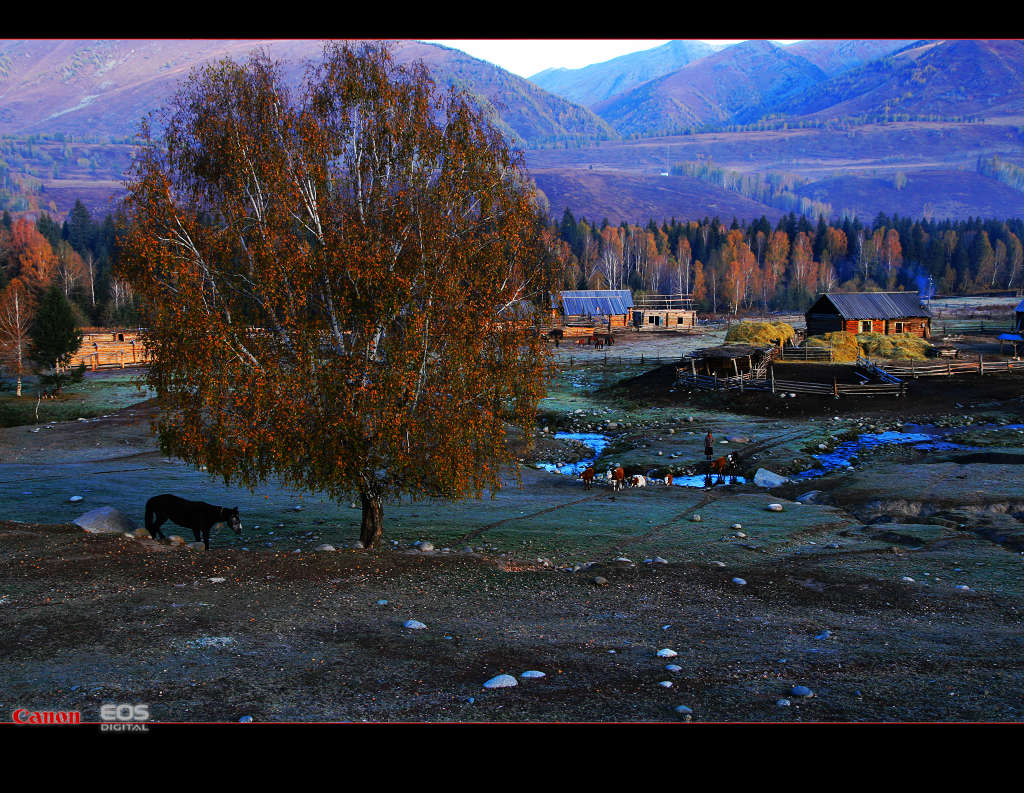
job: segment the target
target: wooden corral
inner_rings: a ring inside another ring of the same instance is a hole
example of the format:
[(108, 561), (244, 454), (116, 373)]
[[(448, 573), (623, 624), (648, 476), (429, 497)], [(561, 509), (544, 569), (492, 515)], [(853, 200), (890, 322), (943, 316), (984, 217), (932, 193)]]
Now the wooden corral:
[(750, 378), (751, 376), (764, 377), (766, 368), (778, 350), (773, 345), (755, 346), (744, 344), (727, 344), (721, 346), (697, 350), (688, 354), (680, 365), (679, 370), (680, 374), (718, 378)]
[(821, 335), (836, 331), (844, 331), (855, 334), (864, 333), (895, 334), (906, 333), (926, 339), (931, 338), (931, 313), (921, 305), (920, 295), (915, 292), (841, 293), (823, 293), (806, 312), (807, 335)]
[(149, 355), (141, 340), (138, 329), (117, 328), (113, 329), (91, 328), (83, 328), (83, 340), (81, 345), (71, 358), (70, 366), (75, 367), (83, 364), (93, 371), (103, 368), (122, 368), (148, 364)]

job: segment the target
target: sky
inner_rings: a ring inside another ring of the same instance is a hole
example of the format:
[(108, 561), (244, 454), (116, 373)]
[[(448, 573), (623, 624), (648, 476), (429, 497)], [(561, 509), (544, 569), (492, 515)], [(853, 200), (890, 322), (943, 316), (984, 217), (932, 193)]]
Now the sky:
[[(606, 61), (624, 54), (650, 49), (665, 44), (669, 40), (627, 39), (521, 39), (513, 40), (461, 39), (457, 40), (434, 40), (430, 42), (461, 50), (474, 57), (488, 61), (522, 77), (529, 77), (548, 68), (579, 68), (595, 63)], [(742, 40), (704, 40), (707, 44), (727, 46)], [(792, 41), (782, 41), (777, 43), (788, 44)]]

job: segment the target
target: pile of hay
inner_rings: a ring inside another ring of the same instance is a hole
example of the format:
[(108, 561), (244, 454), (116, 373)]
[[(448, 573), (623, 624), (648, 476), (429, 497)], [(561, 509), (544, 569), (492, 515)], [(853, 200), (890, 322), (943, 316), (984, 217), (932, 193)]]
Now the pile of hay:
[(888, 335), (876, 333), (864, 333), (857, 336), (858, 343), (865, 357), (880, 357), (905, 360), (925, 360), (932, 345), (920, 337), (905, 333)]
[(845, 331), (836, 331), (821, 335), (810, 336), (806, 342), (806, 346), (815, 347), (831, 347), (833, 351), (833, 361), (838, 362), (854, 362), (861, 352), (856, 335)]
[(730, 327), (725, 339), (725, 343), (744, 343), (752, 345), (767, 345), (779, 340), (783, 343), (791, 340), (795, 334), (794, 328), (789, 324), (782, 322), (773, 323), (769, 322), (741, 322)]
[(903, 360), (925, 360), (932, 345), (920, 337), (905, 333), (888, 335), (876, 333), (853, 334), (842, 330), (808, 338), (806, 345), (814, 347), (832, 347), (834, 362), (854, 362), (859, 354), (867, 357)]

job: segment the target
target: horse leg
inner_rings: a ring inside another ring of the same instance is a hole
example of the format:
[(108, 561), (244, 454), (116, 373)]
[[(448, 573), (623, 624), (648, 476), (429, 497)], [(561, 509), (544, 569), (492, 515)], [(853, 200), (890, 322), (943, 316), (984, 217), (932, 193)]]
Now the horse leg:
[(209, 548), (210, 526), (205, 526), (203, 530), (203, 540), (206, 552)]

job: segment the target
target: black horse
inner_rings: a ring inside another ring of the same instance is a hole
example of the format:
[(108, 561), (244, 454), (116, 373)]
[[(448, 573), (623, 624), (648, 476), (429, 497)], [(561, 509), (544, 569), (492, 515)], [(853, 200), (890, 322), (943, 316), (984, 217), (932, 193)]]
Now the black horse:
[(164, 494), (148, 499), (145, 510), (145, 524), (152, 537), (166, 538), (159, 527), (168, 519), (179, 525), (192, 530), (197, 543), (201, 538), (207, 551), (209, 549), (209, 537), (212, 526), (218, 523), (225, 523), (239, 536), (243, 533), (238, 508), (226, 508), (198, 501), (190, 501), (171, 494)]

